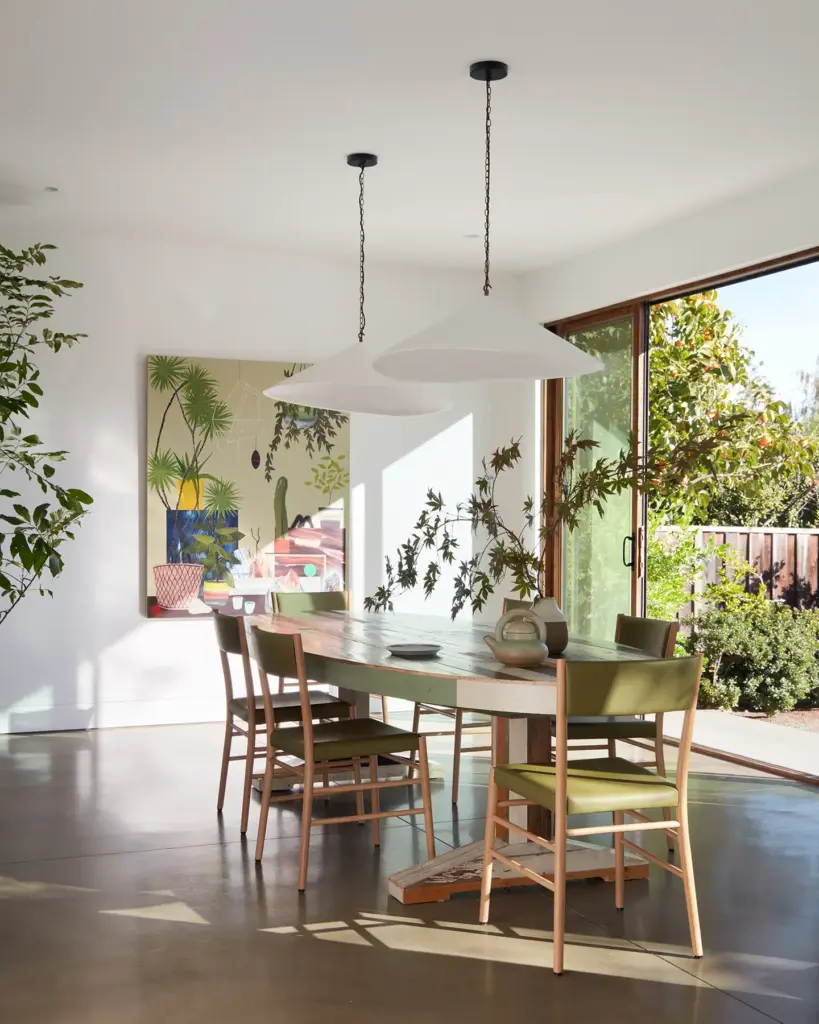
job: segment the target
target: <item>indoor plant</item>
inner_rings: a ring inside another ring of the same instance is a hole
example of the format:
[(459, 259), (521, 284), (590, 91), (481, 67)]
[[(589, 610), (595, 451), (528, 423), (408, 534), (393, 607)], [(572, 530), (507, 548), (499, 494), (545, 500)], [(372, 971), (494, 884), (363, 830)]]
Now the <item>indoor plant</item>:
[[(0, 624), (33, 587), (42, 595), (52, 593), (42, 582), (44, 572), (55, 578), (63, 571), (62, 544), (74, 536), (73, 531), (87, 513), (91, 498), (79, 488), (66, 488), (56, 482), (55, 464), (63, 461), (67, 453), (61, 450), (44, 450), (39, 435), (25, 431), (24, 422), (38, 405), (43, 392), (38, 382), (39, 371), (34, 361), (35, 348), (42, 345), (54, 352), (73, 345), (85, 335), (52, 331), (41, 324), (53, 316), (55, 298), (62, 298), (82, 285), (56, 276), (36, 277), (53, 245), (38, 244), (17, 253), (0, 245), (0, 475), (5, 486), (15, 472), (21, 484), (0, 487)], [(22, 484), (30, 491), (33, 484), (46, 498), (31, 508), (18, 488)]]

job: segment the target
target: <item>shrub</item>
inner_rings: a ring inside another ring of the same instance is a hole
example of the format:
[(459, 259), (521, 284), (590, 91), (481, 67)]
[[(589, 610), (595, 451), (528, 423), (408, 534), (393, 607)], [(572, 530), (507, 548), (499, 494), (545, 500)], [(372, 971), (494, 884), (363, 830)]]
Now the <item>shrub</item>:
[(762, 600), (753, 600), (732, 608), (712, 608), (695, 618), (686, 644), (689, 650), (704, 653), (705, 663), (701, 700), (701, 706), (762, 711), (769, 715), (792, 709), (819, 688), (819, 614), (815, 610), (797, 609)]

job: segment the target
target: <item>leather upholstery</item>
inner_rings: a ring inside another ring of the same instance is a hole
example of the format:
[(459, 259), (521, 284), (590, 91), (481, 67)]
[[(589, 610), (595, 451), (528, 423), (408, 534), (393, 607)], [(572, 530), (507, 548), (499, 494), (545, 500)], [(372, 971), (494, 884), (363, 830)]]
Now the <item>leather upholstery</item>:
[(280, 614), (287, 616), (295, 616), (311, 612), (332, 611), (347, 611), (347, 596), (345, 592), (290, 593), (281, 593), (275, 592), (274, 596), (276, 611)]
[(253, 626), (251, 631), (255, 659), (260, 669), (268, 675), (281, 676), (288, 678), (298, 678), (298, 670), (296, 662), (294, 641), (292, 635), (271, 633)]
[(621, 615), (618, 617), (615, 641), (620, 644), (641, 650), (655, 658), (666, 658), (668, 645), (670, 635), (677, 623), (661, 620)]
[[(633, 763), (621, 758), (600, 758), (576, 762), (568, 768), (567, 791), (567, 814), (590, 814), (626, 810), (635, 810), (678, 806), (678, 795), (675, 785), (668, 780)], [(497, 785), (551, 810), (556, 808), (556, 770), (553, 766), (521, 764), (510, 764), (495, 767), (495, 778)]]
[[(349, 718), (351, 706), (346, 702), (319, 690), (309, 690), (310, 703), (314, 710), (314, 719), (323, 718)], [(271, 694), (271, 702), (276, 723), (289, 723), (302, 721), (301, 705), (298, 692)], [(232, 714), (244, 721), (248, 721), (248, 698), (236, 698), (231, 700), (229, 706)], [(255, 720), (258, 725), (265, 725), (265, 715), (262, 695), (255, 695)]]
[[(367, 757), (372, 755), (407, 752), (417, 750), (419, 743), (419, 735), (367, 718), (320, 724), (313, 727), (314, 751), (314, 761)], [(272, 738), (273, 745), (278, 749), (301, 758), (305, 757), (303, 728), (276, 730)]]
[(635, 715), (687, 710), (693, 703), (699, 676), (699, 660), (693, 657), (623, 662), (566, 662), (567, 716), (606, 716)]
[(568, 740), (613, 739), (644, 738), (653, 740), (656, 735), (656, 726), (654, 721), (622, 716), (623, 717), (611, 716), (604, 718), (571, 718), (568, 723)]
[(242, 651), (240, 640), (240, 630), (244, 625), (243, 620), (237, 616), (222, 615), (217, 611), (212, 615), (219, 648), (226, 653), (231, 654), (241, 655)]

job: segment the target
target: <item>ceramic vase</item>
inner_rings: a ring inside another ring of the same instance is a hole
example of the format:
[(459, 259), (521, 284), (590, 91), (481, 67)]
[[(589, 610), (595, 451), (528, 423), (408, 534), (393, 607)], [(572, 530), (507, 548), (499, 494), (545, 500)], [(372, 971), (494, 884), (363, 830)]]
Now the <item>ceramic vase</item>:
[(533, 610), (540, 620), (546, 625), (546, 643), (551, 654), (559, 654), (566, 648), (569, 638), (568, 624), (565, 616), (553, 597), (545, 597), (536, 601), (533, 606)]

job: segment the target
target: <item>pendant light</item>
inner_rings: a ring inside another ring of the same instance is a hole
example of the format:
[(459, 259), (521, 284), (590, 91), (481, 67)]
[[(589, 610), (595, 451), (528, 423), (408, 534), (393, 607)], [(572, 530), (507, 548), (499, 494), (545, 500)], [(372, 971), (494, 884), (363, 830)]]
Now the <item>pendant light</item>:
[(484, 381), (534, 380), (577, 376), (603, 369), (600, 362), (525, 316), (519, 309), (490, 295), (490, 230), (492, 83), (507, 78), (508, 66), (500, 61), (482, 61), (470, 65), (470, 77), (485, 83), (486, 95), (485, 122), (484, 298), (446, 319), (401, 342), (375, 359), (374, 367), (395, 380), (448, 383)]
[(377, 165), (377, 155), (356, 152), (347, 156), (347, 165), (359, 169), (359, 216), (360, 236), (359, 259), (360, 280), (359, 285), (359, 321), (358, 344), (319, 362), (264, 391), (266, 396), (281, 402), (348, 413), (354, 412), (398, 416), (424, 415), (448, 409), (451, 404), (439, 389), (432, 386), (403, 384), (384, 376), (373, 368), (371, 356), (363, 345), (366, 324), (365, 307), (365, 251), (364, 196), (365, 170)]

